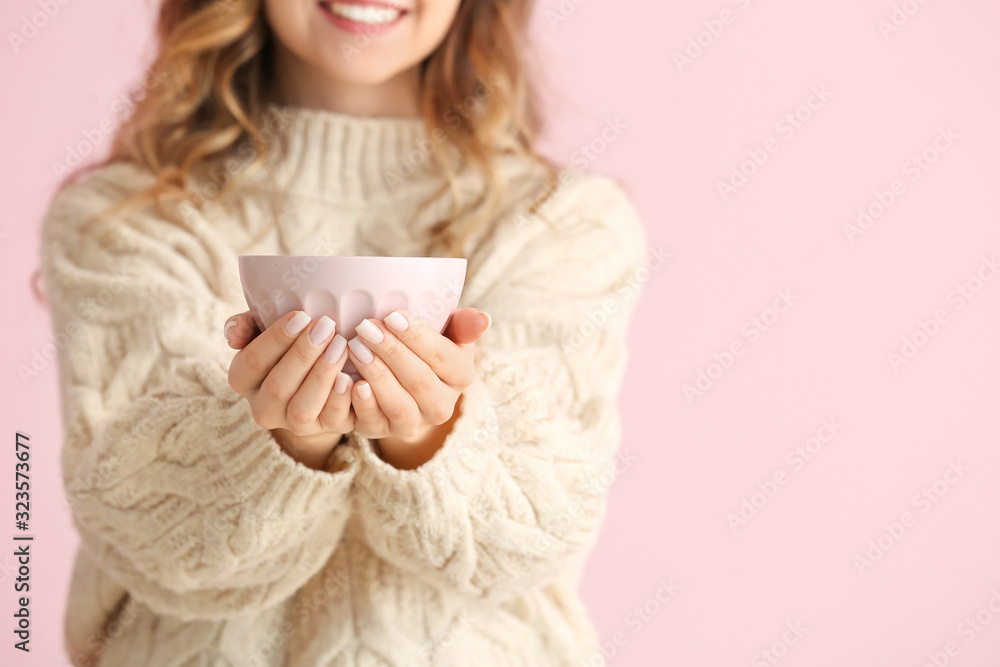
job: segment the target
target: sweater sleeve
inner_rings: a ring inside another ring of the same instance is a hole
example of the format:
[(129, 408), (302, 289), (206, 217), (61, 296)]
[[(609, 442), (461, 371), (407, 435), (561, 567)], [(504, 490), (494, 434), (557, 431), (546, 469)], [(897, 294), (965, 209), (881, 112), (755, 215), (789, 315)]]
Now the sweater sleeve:
[(265, 608), (286, 599), (322, 567), (339, 542), (349, 511), (349, 490), (359, 462), (345, 446), (334, 451), (328, 471), (314, 471), (286, 455), (270, 433), (253, 420), (248, 402), (228, 386), (228, 369), (235, 352), (226, 345), (221, 329), (227, 317), (246, 308), (214, 267), (229, 251), (193, 211), (183, 226), (145, 211), (115, 218), (109, 232), (81, 232), (84, 219), (114, 203), (130, 172), (113, 179), (100, 172), (57, 193), (42, 224), (41, 265), (56, 339), (64, 436), (61, 461), (65, 490), (81, 545), (109, 576), (154, 611), (187, 620), (223, 618)]
[(627, 357), (625, 346), (629, 319), (641, 290), (641, 268), (646, 261), (647, 241), (641, 222), (622, 189), (609, 178), (570, 172), (570, 184), (562, 186), (543, 210), (553, 225), (532, 217), (509, 221), (503, 255), (516, 258), (490, 270), (498, 277), (482, 296), (467, 304), (491, 313), (493, 326), (476, 347), (477, 377), (464, 393), (461, 412), (447, 438), (433, 458), (415, 470), (399, 470), (380, 460), (370, 440), (352, 432), (362, 464), (355, 481), (357, 506), (368, 542), (380, 556), (451, 591), (482, 598), (507, 597), (524, 589), (543, 586), (568, 568), (580, 566), (592, 547), (604, 515), (608, 484), (615, 473), (621, 438), (617, 399)]

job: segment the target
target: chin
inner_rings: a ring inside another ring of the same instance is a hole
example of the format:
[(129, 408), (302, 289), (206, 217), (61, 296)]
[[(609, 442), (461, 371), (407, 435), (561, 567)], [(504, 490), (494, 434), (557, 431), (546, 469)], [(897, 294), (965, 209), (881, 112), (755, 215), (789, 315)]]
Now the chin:
[[(460, 0), (340, 0), (328, 10), (327, 5), (317, 0), (264, 0), (267, 17), (286, 69), (285, 74), (298, 80), (292, 83), (301, 89), (298, 94), (310, 97), (318, 94), (324, 78), (331, 83), (354, 88), (375, 87), (392, 82), (387, 95), (410, 95), (410, 82), (399, 79), (403, 75), (410, 76), (418, 65), (434, 52), (446, 37), (456, 15)], [(398, 6), (402, 13), (391, 21), (361, 25), (362, 21), (373, 21), (379, 17), (370, 15), (372, 7)]]
[(389, 81), (409, 69), (409, 65), (398, 63), (382, 62), (370, 60), (366, 62), (356, 61), (347, 67), (342, 59), (336, 63), (327, 63), (322, 68), (326, 76), (331, 80), (340, 84), (356, 86), (376, 86)]

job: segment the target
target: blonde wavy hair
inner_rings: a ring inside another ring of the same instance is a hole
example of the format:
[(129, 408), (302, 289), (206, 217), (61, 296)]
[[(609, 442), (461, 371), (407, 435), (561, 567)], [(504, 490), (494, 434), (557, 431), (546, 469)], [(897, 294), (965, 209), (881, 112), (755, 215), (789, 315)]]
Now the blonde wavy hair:
[[(220, 188), (220, 197), (264, 166), (269, 149), (266, 112), (271, 98), (274, 36), (264, 16), (263, 0), (161, 0), (157, 30), (158, 52), (150, 68), (156, 79), (116, 133), (108, 159), (73, 172), (66, 181), (74, 180), (83, 172), (117, 162), (127, 162), (148, 170), (156, 179), (150, 187), (130, 195), (86, 225), (110, 221), (112, 214), (154, 203), (162, 213), (167, 201), (185, 201), (200, 208), (205, 200), (193, 187), (198, 179), (252, 145), (254, 160)], [(449, 190), (454, 194), (451, 214), (431, 225), (426, 248), (438, 247), (451, 256), (463, 255), (468, 238), (488, 222), (504, 203), (505, 187), (496, 163), (502, 153), (515, 153), (538, 163), (549, 173), (549, 192), (557, 171), (556, 166), (536, 152), (535, 143), (541, 124), (533, 87), (526, 74), (527, 28), (534, 0), (462, 0), (451, 28), (438, 48), (421, 63), (421, 113), (429, 133), (441, 132), (457, 151), (432, 150), (434, 166), (445, 176), (443, 188), (425, 202), (416, 215)], [(472, 202), (459, 201), (457, 172), (470, 168), (481, 174), (481, 189)], [(489, 101), (466, 113), (465, 101), (478, 93), (483, 81), (490, 81)], [(463, 123), (444, 122), (455, 109), (463, 109)]]

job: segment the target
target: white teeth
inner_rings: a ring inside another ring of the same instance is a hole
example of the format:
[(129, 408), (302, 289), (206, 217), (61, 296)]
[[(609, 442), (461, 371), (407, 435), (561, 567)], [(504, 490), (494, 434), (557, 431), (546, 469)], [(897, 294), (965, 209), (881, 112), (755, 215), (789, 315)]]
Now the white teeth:
[(382, 24), (392, 22), (400, 16), (402, 10), (385, 7), (369, 5), (360, 5), (334, 2), (327, 5), (334, 14), (356, 22), (370, 24)]

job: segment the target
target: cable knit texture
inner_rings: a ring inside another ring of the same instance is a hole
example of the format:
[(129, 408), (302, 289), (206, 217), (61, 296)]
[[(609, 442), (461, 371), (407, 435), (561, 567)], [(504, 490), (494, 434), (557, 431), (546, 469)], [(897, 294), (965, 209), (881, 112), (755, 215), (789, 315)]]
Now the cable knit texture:
[[(627, 358), (625, 340), (647, 253), (647, 237), (626, 194), (612, 179), (565, 167), (554, 190), (538, 167), (509, 156), (501, 161), (510, 204), (473, 238), (461, 307), (475, 307), (492, 314), (493, 326), (476, 346), (477, 373), (442, 449), (416, 471), (397, 470), (380, 459), (372, 442), (354, 431), (330, 460), (341, 464), (319, 472), (294, 462), (252, 418), (249, 404), (228, 387), (228, 369), (234, 355), (221, 336), (226, 318), (247, 308), (237, 275), (239, 254), (417, 255), (422, 227), (450, 210), (450, 198), (435, 203), (411, 227), (404, 223), (442, 182), (431, 170), (427, 152), (440, 149), (418, 119), (364, 118), (292, 107), (274, 107), (273, 131), (281, 136), (264, 170), (248, 179), (236, 195), (218, 198), (211, 182), (199, 186), (208, 203), (201, 210), (181, 205), (179, 222), (151, 207), (117, 218), (107, 234), (81, 233), (84, 220), (151, 181), (151, 176), (126, 163), (106, 166), (56, 194), (42, 225), (42, 269), (55, 332), (67, 341), (59, 349), (64, 486), (80, 541), (65, 620), (68, 656), (75, 666), (196, 666), (386, 667), (596, 664), (597, 638), (577, 590), (580, 573), (603, 519), (609, 476), (622, 439), (616, 403)], [(284, 194), (284, 206), (274, 213), (275, 193)]]

